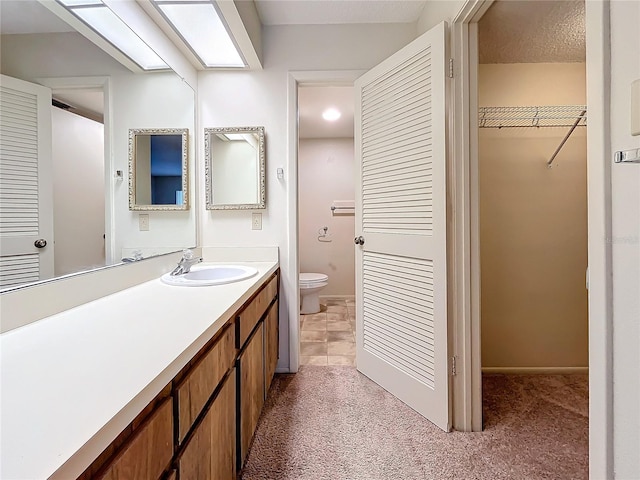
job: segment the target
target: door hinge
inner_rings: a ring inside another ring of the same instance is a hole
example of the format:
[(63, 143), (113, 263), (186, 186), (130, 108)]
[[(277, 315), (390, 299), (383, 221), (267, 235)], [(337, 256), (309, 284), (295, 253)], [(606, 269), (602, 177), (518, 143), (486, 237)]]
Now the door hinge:
[(454, 62), (453, 58), (450, 58), (449, 61), (449, 70), (448, 74), (449, 78), (453, 78), (454, 76)]
[(452, 356), (451, 359), (451, 375), (454, 376), (457, 374), (456, 363), (456, 356)]

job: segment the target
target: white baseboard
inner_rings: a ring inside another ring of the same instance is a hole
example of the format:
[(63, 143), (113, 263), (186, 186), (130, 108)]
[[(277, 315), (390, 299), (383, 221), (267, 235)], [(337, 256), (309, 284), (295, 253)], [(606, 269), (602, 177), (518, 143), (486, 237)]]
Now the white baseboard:
[(589, 374), (589, 367), (482, 367), (482, 373), (521, 374), (544, 374), (548, 375), (559, 374)]

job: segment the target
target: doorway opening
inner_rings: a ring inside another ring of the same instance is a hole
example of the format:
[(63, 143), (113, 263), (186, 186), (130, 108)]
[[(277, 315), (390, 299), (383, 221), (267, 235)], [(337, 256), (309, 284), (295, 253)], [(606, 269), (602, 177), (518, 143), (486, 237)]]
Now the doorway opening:
[(354, 232), (355, 209), (354, 200), (354, 95), (352, 85), (302, 84), (298, 86), (298, 223), (299, 277), (298, 288), (301, 306), (299, 316), (300, 338), (300, 365), (355, 365), (355, 287)]
[[(480, 301), (483, 404), (483, 426), (488, 428), (501, 422), (500, 415), (492, 410), (495, 399), (508, 394), (515, 402), (523, 400), (522, 391), (530, 401), (554, 400), (557, 417), (547, 418), (549, 428), (562, 423), (564, 430), (573, 429), (584, 442), (575, 449), (588, 455), (588, 300), (585, 278), (587, 263), (587, 219), (586, 72), (584, 2), (509, 2), (495, 1), (478, 22), (478, 49), (477, 84), (478, 106), (477, 157), (475, 186), (478, 193), (478, 229), (473, 232), (479, 244), (479, 297)], [(562, 38), (549, 33), (559, 24), (564, 24)]]
[(105, 178), (106, 172), (105, 159), (104, 92), (102, 86), (79, 88), (53, 88), (52, 93), (52, 137), (54, 229), (55, 249), (54, 267), (55, 277), (106, 265), (106, 234), (107, 230), (105, 197), (106, 189)]

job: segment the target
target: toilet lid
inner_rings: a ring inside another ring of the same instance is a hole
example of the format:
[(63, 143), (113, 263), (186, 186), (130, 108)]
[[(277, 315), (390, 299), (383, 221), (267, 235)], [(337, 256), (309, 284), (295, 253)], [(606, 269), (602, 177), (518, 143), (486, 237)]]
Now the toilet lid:
[(328, 276), (324, 274), (318, 273), (300, 273), (300, 277), (299, 280), (301, 284), (320, 283), (324, 282), (328, 280)]

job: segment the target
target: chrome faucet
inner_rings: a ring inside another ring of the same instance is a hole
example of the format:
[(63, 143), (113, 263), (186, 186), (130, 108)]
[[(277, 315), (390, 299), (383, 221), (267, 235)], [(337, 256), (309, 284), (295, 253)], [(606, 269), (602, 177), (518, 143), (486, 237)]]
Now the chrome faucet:
[(192, 266), (203, 261), (202, 257), (195, 257), (192, 251), (187, 249), (183, 251), (183, 256), (177, 266), (169, 275), (174, 276), (185, 274), (189, 272)]

